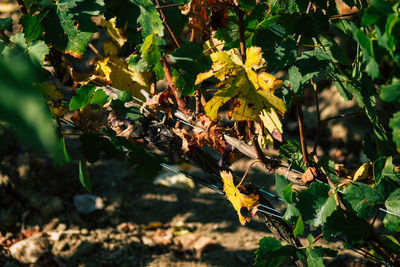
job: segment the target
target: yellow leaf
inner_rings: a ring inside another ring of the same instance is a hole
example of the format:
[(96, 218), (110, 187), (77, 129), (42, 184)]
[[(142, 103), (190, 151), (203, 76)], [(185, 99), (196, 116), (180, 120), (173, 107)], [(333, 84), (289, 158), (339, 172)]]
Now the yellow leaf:
[(259, 116), (264, 125), (264, 127), (270, 132), (268, 133), (273, 133), (274, 131), (275, 130), (279, 132), (281, 135), (283, 132), (282, 125), (280, 120), (275, 110), (270, 107), (269, 108), (262, 110)]
[(362, 165), (356, 170), (353, 173), (353, 181), (361, 180), (365, 180), (371, 178), (372, 176), (372, 162), (367, 162)]
[[(230, 172), (222, 171), (220, 173), (224, 186), (224, 191), (227, 198), (232, 204), (238, 215), (240, 223), (243, 225), (247, 222), (249, 222), (253, 216), (254, 216), (258, 209), (259, 203), (259, 196), (253, 193), (249, 194), (246, 192), (246, 188), (242, 185), (236, 186), (234, 184), (232, 175)], [(244, 216), (248, 214), (250, 216)]]
[(120, 90), (126, 91), (130, 92), (133, 96), (141, 99), (146, 100), (140, 91), (144, 90), (149, 93), (150, 87), (150, 81), (151, 73), (142, 73), (130, 71), (126, 62), (122, 60), (117, 57), (108, 57), (98, 61), (97, 65), (96, 70), (99, 75), (103, 76), (106, 81), (112, 83), (112, 86)]
[(228, 115), (238, 121), (249, 120), (259, 121), (259, 115), (261, 111), (267, 108), (272, 108), (283, 114), (287, 111), (284, 102), (274, 95), (274, 91), (282, 85), (282, 81), (277, 80), (274, 76), (265, 72), (258, 73), (254, 71), (265, 66), (265, 62), (262, 58), (261, 48), (257, 47), (251, 47), (247, 49), (247, 59), (244, 65), (241, 60), (240, 55), (237, 49), (232, 49), (228, 51), (217, 52), (210, 55), (213, 62), (212, 69), (197, 76), (196, 85), (213, 76), (222, 81), (218, 86), (219, 90), (215, 94), (205, 106), (206, 114), (213, 120), (218, 119), (218, 111), (220, 107), (229, 101), (230, 105), (230, 110)]
[(118, 47), (112, 42), (111, 41), (108, 41), (104, 42), (104, 52), (105, 56), (117, 56), (117, 55), (119, 51)]
[(40, 83), (36, 84), (36, 88), (37, 86), (47, 98), (53, 100), (60, 100), (64, 99), (64, 95), (60, 92), (62, 91), (57, 90), (56, 86), (54, 84), (47, 82), (45, 83)]
[(120, 29), (116, 28), (116, 18), (113, 18), (107, 21), (103, 16), (101, 19), (100, 26), (106, 27), (108, 33), (111, 38), (119, 47), (120, 48), (123, 46), (127, 39), (123, 36), (122, 32)]

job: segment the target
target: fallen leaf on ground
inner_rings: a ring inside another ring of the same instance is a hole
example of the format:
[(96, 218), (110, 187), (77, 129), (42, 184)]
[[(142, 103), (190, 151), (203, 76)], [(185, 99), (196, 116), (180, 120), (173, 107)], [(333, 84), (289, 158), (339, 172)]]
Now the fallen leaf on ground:
[(214, 246), (218, 243), (217, 242), (208, 237), (202, 236), (198, 234), (186, 234), (188, 235), (179, 236), (175, 238), (180, 250), (185, 251), (194, 251), (195, 253), (195, 257), (199, 259), (202, 255), (205, 249), (209, 248), (210, 246)]

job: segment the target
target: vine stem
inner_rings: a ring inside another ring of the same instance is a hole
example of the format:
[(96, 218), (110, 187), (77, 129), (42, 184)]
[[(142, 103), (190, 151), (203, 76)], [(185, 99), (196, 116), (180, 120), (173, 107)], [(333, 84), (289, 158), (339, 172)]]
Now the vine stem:
[(304, 125), (304, 119), (302, 109), (300, 103), (297, 101), (296, 105), (297, 109), (298, 116), (299, 132), (301, 145), (303, 157), (303, 161), (307, 167), (309, 166), (309, 162), (307, 150), (306, 141), (304, 134), (304, 128), (303, 123)]
[(243, 22), (244, 13), (243, 11), (237, 8), (236, 10), (238, 15), (238, 24), (239, 28), (240, 44), (241, 54), (243, 63), (245, 63), (246, 59), (246, 49), (245, 45), (244, 26), (244, 20)]
[(156, 1), (158, 6), (158, 7), (155, 8), (158, 10), (160, 10), (168, 8), (183, 6), (183, 4), (172, 4), (161, 6), (159, 5), (158, 1)]
[(169, 87), (172, 91), (176, 100), (180, 111), (187, 115), (190, 113), (188, 108), (187, 108), (186, 104), (182, 98), (182, 96), (179, 90), (173, 82), (171, 72), (167, 62), (165, 58), (162, 58), (163, 67), (167, 81), (168, 81)]
[(363, 110), (360, 110), (355, 112), (343, 114), (335, 116), (330, 117), (323, 120), (321, 121), (323, 122), (327, 122), (327, 121), (336, 119), (343, 118), (351, 116), (357, 115), (363, 112)]
[(244, 180), (250, 170), (255, 163), (260, 162), (262, 161), (258, 159), (255, 160), (253, 160), (251, 164), (250, 164), (242, 178), (239, 183), (236, 187), (240, 186)]
[(316, 155), (319, 141), (319, 135), (321, 123), (320, 115), (320, 111), (318, 95), (317, 85), (311, 80), (311, 83), (313, 87), (315, 95), (316, 110), (317, 116), (317, 125), (316, 129), (314, 145), (313, 149), (312, 154)]
[(175, 35), (170, 27), (168, 23), (168, 21), (163, 11), (163, 9), (160, 4), (159, 0), (155, 0), (156, 3), (158, 7), (158, 11), (159, 11), (164, 23), (172, 38), (175, 44), (179, 49), (180, 47), (180, 45)]

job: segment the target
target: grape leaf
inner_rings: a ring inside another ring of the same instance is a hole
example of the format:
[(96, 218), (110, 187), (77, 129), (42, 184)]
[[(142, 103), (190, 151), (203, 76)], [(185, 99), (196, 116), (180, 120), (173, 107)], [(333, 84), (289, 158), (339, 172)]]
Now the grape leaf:
[(44, 28), (41, 24), (42, 21), (47, 14), (49, 12), (42, 12), (40, 13), (32, 16), (28, 15), (22, 15), (19, 21), (23, 28), (23, 32), (28, 42), (29, 42), (33, 41), (37, 39), (43, 34)]
[(390, 102), (396, 101), (400, 101), (400, 79), (394, 78), (393, 78), (392, 82), (390, 85), (382, 86), (382, 89), (380, 93), (380, 98), (385, 101)]
[(92, 16), (97, 16), (105, 12), (105, 5), (104, 0), (87, 1), (85, 0), (68, 0), (69, 4), (67, 11), (70, 14), (72, 14), (73, 18), (79, 22), (78, 29), (85, 32), (94, 32), (98, 30), (95, 24), (92, 20)]
[(90, 193), (92, 192), (92, 186), (91, 179), (89, 173), (87, 169), (86, 161), (84, 160), (80, 160), (79, 163), (79, 179), (83, 187)]
[(292, 167), (292, 168), (305, 171), (306, 169), (305, 165), (303, 161), (303, 155), (302, 155), (300, 142), (296, 140), (287, 140), (287, 143), (279, 148), (279, 156), (287, 159), (290, 165), (291, 163)]
[(298, 235), (302, 235), (304, 231), (304, 224), (301, 216), (299, 216), (297, 221), (296, 222), (295, 229), (293, 231), (294, 236), (297, 237)]
[(70, 111), (73, 111), (83, 109), (86, 105), (90, 103), (90, 99), (96, 88), (96, 86), (94, 85), (88, 84), (79, 88), (76, 93), (77, 95), (72, 97), (72, 98), (69, 105)]
[(336, 208), (336, 202), (333, 195), (329, 197), (328, 193), (330, 189), (328, 185), (316, 182), (315, 182), (306, 190), (305, 190), (299, 198), (298, 204), (296, 206), (300, 211), (305, 221), (309, 221), (313, 226), (317, 227), (325, 223), (327, 218), (333, 213)]
[[(400, 190), (399, 188), (397, 189), (391, 193), (385, 202), (386, 209), (390, 212), (394, 213), (395, 214), (400, 215)], [(383, 221), (385, 226), (388, 230), (393, 231), (400, 232), (400, 217), (387, 213)]]
[(217, 52), (210, 55), (213, 62), (212, 69), (209, 71), (198, 75), (195, 84), (198, 84), (209, 78), (214, 77), (220, 80), (219, 89), (215, 94), (213, 98), (209, 100), (204, 108), (207, 115), (213, 120), (217, 120), (219, 108), (232, 99), (233, 103), (228, 115), (238, 121), (249, 120), (259, 120), (259, 115), (262, 110), (266, 108), (272, 107), (281, 113), (285, 113), (286, 108), (282, 100), (274, 95), (274, 91), (282, 85), (282, 82), (264, 71), (257, 73), (253, 70), (263, 67), (265, 63), (261, 56), (261, 48), (255, 47), (251, 47), (246, 50), (247, 57), (244, 65), (236, 49), (232, 49), (226, 52)]
[(10, 17), (6, 18), (0, 18), (0, 30), (4, 30), (11, 31), (12, 29), (12, 18)]
[(150, 67), (154, 70), (158, 79), (162, 79), (164, 76), (164, 72), (163, 67), (160, 61), (161, 57), (161, 53), (157, 44), (157, 36), (154, 34), (149, 34), (145, 39), (141, 49), (142, 55), (145, 60)]
[(60, 148), (60, 141), (56, 134), (52, 117), (43, 100), (43, 96), (39, 90), (33, 86), (33, 82), (38, 82), (38, 72), (36, 67), (24, 53), (12, 53), (4, 57), (0, 55), (0, 120), (5, 121), (16, 130), (16, 134), (21, 137), (22, 140), (35, 147), (43, 149), (56, 159), (61, 162), (63, 158), (62, 152)]
[(15, 53), (22, 48), (24, 53), (28, 54), (33, 61), (38, 63), (42, 66), (44, 65), (44, 61), (45, 57), (49, 52), (50, 50), (48, 46), (42, 41), (37, 40), (29, 43), (27, 43), (25, 37), (23, 33), (19, 33), (21, 34), (17, 34), (10, 37), (10, 41), (18, 45), (20, 47), (18, 47), (14, 45), (9, 46), (3, 49), (2, 54), (5, 56), (9, 56), (13, 53)]
[(256, 255), (254, 266), (271, 267), (276, 267), (281, 265), (289, 256), (296, 257), (296, 253), (297, 249), (293, 246), (288, 245), (282, 246), (279, 241), (271, 237), (264, 237), (259, 240), (259, 246), (255, 253)]
[(376, 205), (383, 203), (382, 196), (375, 190), (369, 186), (365, 184), (357, 182), (352, 182), (354, 183), (349, 184), (344, 191), (344, 198), (350, 205), (352, 209), (356, 212), (359, 217), (364, 219), (370, 217)]
[(142, 26), (143, 30), (143, 34), (142, 32), (143, 37), (146, 37), (151, 34), (155, 34), (162, 38), (163, 34), (164, 27), (159, 14), (151, 0), (135, 0), (136, 4), (139, 5), (140, 9), (140, 15), (138, 18), (138, 23)]
[[(226, 196), (230, 202), (231, 202), (239, 217), (239, 222), (243, 225), (247, 222), (254, 216), (257, 211), (259, 203), (259, 196), (253, 193), (249, 194), (246, 192), (246, 188), (242, 185), (235, 186), (233, 180), (232, 174), (230, 172), (222, 171), (220, 173), (224, 186), (223, 188)], [(241, 211), (245, 208), (245, 212)]]

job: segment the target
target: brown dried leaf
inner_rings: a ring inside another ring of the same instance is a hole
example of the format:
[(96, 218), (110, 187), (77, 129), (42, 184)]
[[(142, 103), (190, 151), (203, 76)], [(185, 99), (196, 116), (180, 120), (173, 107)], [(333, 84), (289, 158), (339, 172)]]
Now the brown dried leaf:
[(182, 128), (175, 128), (173, 129), (172, 129), (175, 134), (182, 139), (182, 146), (181, 150), (184, 154), (185, 153), (189, 152), (190, 148), (189, 149), (189, 145), (191, 142), (192, 137), (191, 135), (186, 129)]
[(86, 131), (100, 132), (101, 128), (106, 125), (107, 121), (107, 119), (106, 119), (108, 115), (106, 110), (102, 109), (91, 109), (90, 105), (86, 105), (82, 110), (76, 110), (74, 114), (71, 118), (71, 119), (74, 123), (76, 125), (80, 128)]
[(302, 177), (302, 181), (306, 183), (314, 181), (317, 176), (317, 169), (314, 167), (308, 167), (306, 171), (303, 173)]

